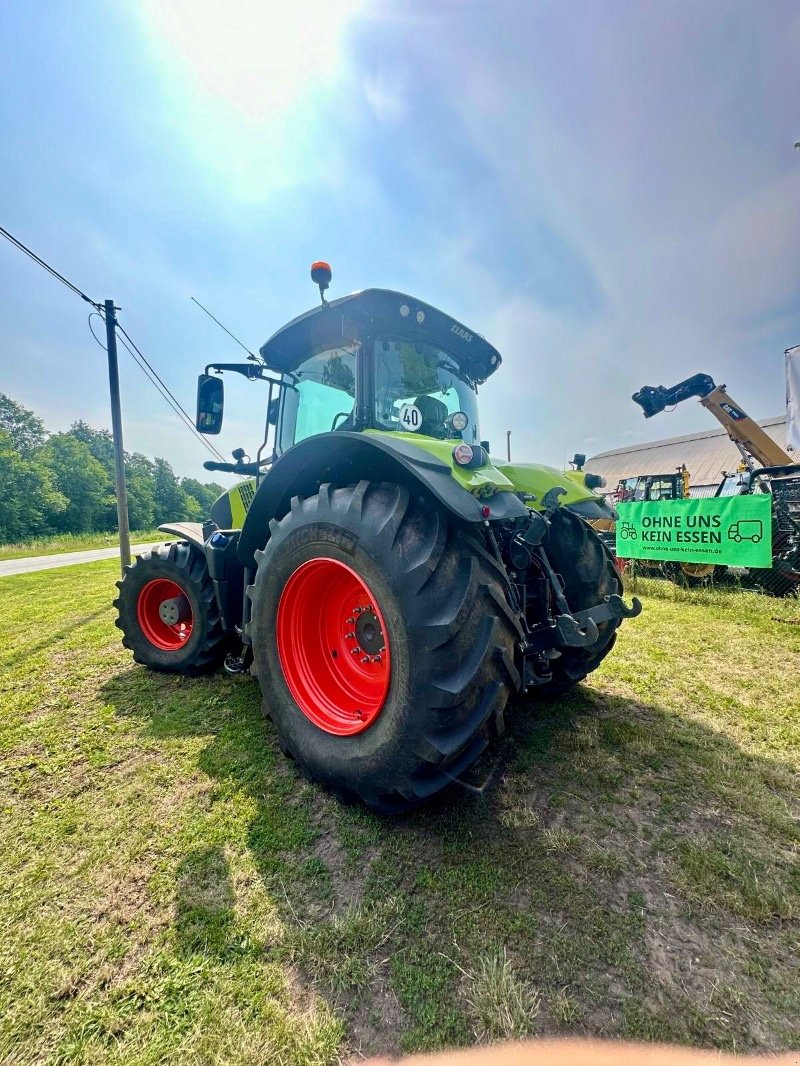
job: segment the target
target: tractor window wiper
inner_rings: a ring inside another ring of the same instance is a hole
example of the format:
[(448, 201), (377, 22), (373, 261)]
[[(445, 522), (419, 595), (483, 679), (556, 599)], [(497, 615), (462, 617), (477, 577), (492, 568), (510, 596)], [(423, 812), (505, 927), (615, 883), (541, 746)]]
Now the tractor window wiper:
[[(448, 371), (452, 373), (471, 388), (473, 391), (477, 391), (477, 387), (475, 383), (462, 368), (457, 365), (446, 360), (442, 360), (437, 363), (437, 367)], [(448, 391), (443, 389), (442, 391)]]

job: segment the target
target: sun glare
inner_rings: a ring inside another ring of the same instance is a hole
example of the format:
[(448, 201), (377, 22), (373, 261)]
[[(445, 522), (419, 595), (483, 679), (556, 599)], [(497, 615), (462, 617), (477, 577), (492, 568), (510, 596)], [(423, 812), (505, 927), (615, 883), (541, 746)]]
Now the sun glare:
[(145, 6), (146, 18), (170, 54), (171, 62), (184, 71), (202, 94), (226, 103), (249, 122), (260, 123), (279, 116), (311, 91), (320, 92), (341, 73), (344, 63), (344, 36), (349, 23), (365, 6), (365, 0), (306, 0), (302, 3), (255, 3), (251, 0), (228, 0), (224, 4), (202, 0), (173, 0), (167, 3), (155, 1)]

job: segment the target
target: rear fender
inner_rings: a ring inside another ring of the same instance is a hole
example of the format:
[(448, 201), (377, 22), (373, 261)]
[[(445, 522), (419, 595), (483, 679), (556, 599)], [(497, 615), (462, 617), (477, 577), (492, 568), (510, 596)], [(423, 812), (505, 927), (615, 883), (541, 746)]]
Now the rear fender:
[(402, 484), (412, 490), (426, 490), (453, 515), (464, 522), (477, 523), (484, 520), (483, 508), (488, 506), (492, 520), (525, 517), (527, 509), (512, 491), (497, 492), (479, 499), (458, 484), (452, 475), (450, 465), (421, 448), (386, 435), (338, 431), (313, 436), (295, 445), (280, 457), (262, 481), (246, 516), (239, 543), (239, 557), (245, 566), (254, 566), (254, 552), (263, 547), (269, 536), (269, 521), (283, 517), (289, 511), (292, 497), (314, 495), (324, 483), (344, 486), (364, 479)]

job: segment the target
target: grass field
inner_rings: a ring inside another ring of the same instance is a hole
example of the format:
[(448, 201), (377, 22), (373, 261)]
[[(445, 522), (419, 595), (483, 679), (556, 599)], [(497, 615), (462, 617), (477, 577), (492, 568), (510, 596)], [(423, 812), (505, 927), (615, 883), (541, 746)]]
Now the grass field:
[[(39, 538), (33, 538), (27, 541), (13, 544), (0, 544), (0, 560), (8, 560), (36, 556), (41, 556), (109, 547), (117, 547), (119, 543), (118, 533), (113, 532), (82, 534), (62, 534)], [(169, 535), (160, 532), (156, 529), (131, 531), (131, 544), (144, 544), (172, 539)]]
[(701, 594), (641, 581), (646, 613), (624, 626), (616, 649), (590, 683), (558, 706), (519, 702), (493, 785), (482, 797), (457, 789), (413, 815), (388, 821), (337, 802), (299, 778), (261, 717), (256, 683), (248, 678), (181, 679), (155, 675), (133, 665), (113, 625), (114, 561), (0, 580), (3, 605), (0, 668), (0, 1057), (5, 1063), (250, 1063), (321, 1066), (366, 1055), (531, 1034), (596, 1034), (742, 1050), (800, 1046), (800, 604), (735, 593)]

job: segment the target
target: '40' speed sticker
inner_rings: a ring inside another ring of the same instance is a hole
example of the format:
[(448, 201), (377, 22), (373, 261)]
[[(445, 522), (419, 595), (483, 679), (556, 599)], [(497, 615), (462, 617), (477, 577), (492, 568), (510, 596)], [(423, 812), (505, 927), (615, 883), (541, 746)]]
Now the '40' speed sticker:
[(420, 430), (422, 423), (422, 416), (419, 408), (413, 404), (408, 403), (402, 405), (399, 412), (398, 419), (401, 429), (407, 432), (416, 432)]

